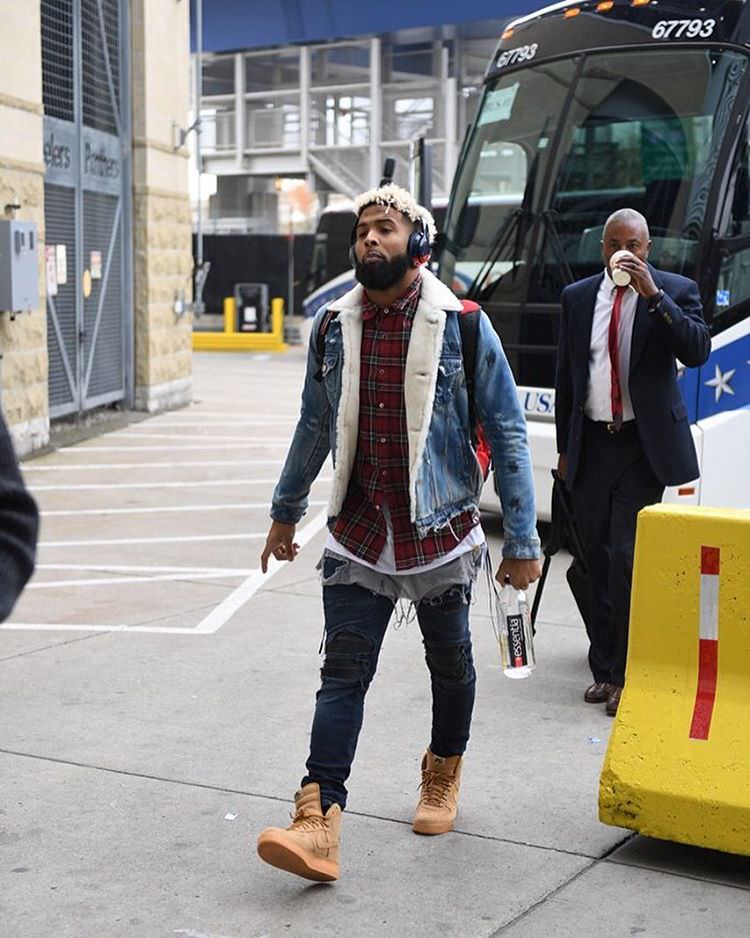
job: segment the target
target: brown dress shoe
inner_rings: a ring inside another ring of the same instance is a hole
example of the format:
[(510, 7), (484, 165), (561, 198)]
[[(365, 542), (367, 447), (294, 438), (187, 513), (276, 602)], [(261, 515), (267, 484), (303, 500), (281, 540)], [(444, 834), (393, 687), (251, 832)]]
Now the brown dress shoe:
[(584, 694), (584, 701), (588, 703), (601, 703), (607, 701), (610, 697), (615, 688), (614, 685), (603, 682), (595, 682), (588, 687)]
[(622, 691), (622, 687), (614, 686), (613, 685), (611, 693), (607, 700), (605, 708), (607, 715), (614, 716), (616, 715), (618, 708)]

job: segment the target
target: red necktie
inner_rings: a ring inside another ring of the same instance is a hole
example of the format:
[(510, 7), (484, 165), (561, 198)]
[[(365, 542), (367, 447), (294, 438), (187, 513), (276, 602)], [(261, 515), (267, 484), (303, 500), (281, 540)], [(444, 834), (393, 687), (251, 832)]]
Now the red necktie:
[(622, 394), (619, 373), (618, 337), (620, 314), (623, 296), (628, 286), (616, 286), (616, 290), (609, 325), (608, 346), (611, 369), (611, 398), (612, 420), (617, 430), (621, 428), (623, 420)]

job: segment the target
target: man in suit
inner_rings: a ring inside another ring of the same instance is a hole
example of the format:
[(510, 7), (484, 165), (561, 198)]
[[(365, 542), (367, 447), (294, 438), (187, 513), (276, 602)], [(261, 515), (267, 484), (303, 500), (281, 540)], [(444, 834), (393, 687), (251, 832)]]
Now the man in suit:
[[(646, 261), (651, 243), (646, 218), (632, 209), (622, 209), (609, 216), (603, 231), (602, 250), (604, 272), (567, 286), (562, 294), (555, 409), (559, 472), (570, 492), (591, 581), (590, 665), (594, 681), (584, 694), (586, 703), (606, 703), (607, 714), (615, 715), (624, 681), (632, 567), (637, 514), (641, 508), (661, 501), (665, 486), (681, 484), (697, 478), (699, 469), (685, 406), (677, 381), (676, 359), (689, 368), (699, 366), (708, 359), (711, 338), (703, 317), (697, 284), (687, 278), (655, 269)], [(630, 252), (614, 264), (631, 276), (629, 285), (617, 286), (612, 278), (612, 256), (619, 251)]]

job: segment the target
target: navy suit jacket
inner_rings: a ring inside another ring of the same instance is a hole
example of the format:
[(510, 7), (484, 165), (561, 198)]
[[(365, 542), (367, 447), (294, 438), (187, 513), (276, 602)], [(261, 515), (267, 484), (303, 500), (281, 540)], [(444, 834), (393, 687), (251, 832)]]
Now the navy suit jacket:
[[(641, 445), (656, 476), (663, 485), (677, 485), (696, 478), (700, 473), (687, 415), (687, 411), (677, 380), (676, 358), (686, 366), (695, 367), (705, 363), (710, 353), (710, 334), (704, 319), (697, 283), (687, 278), (650, 267), (654, 283), (665, 292), (659, 310), (650, 314), (645, 298), (639, 296), (634, 320), (629, 371), (629, 389)], [(555, 407), (558, 452), (567, 456), (566, 483), (572, 487), (580, 457), (584, 408), (588, 386), (591, 332), (596, 299), (604, 272), (567, 286), (562, 292)]]

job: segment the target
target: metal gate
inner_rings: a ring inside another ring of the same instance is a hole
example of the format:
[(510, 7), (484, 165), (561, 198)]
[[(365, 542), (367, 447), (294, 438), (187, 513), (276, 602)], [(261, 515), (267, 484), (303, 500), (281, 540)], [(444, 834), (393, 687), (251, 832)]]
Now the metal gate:
[(45, 201), (45, 254), (47, 303), (50, 417), (56, 417), (123, 400), (129, 403), (132, 380), (132, 323), (130, 221), (129, 33), (127, 16), (128, 0), (41, 0), (44, 123)]

